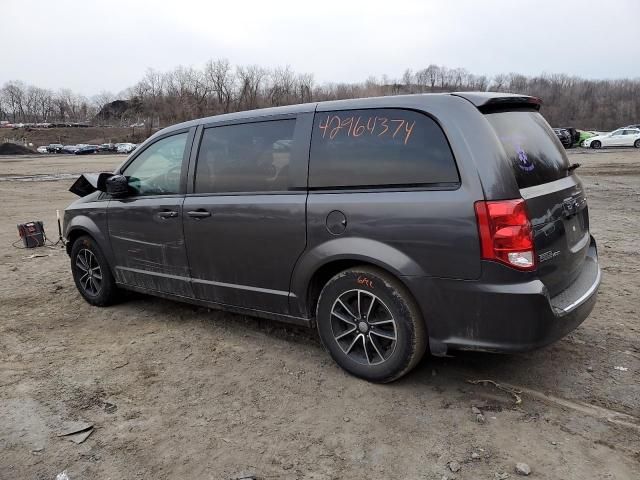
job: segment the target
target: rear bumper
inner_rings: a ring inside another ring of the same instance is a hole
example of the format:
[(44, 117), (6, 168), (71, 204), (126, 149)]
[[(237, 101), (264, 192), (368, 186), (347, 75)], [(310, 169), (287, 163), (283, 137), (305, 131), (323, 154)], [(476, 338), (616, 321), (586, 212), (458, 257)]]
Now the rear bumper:
[(601, 277), (595, 241), (592, 237), (588, 253), (578, 277), (568, 288), (554, 297), (550, 297), (544, 284), (532, 274), (518, 283), (506, 283), (489, 279), (500, 279), (502, 266), (488, 262), (483, 269), (483, 278), (479, 281), (470, 281), (435, 279), (408, 280), (422, 308), (430, 338), (430, 346), (433, 354), (444, 354), (451, 349), (509, 352), (527, 351), (547, 345), (565, 336), (579, 326), (591, 312), (595, 304)]

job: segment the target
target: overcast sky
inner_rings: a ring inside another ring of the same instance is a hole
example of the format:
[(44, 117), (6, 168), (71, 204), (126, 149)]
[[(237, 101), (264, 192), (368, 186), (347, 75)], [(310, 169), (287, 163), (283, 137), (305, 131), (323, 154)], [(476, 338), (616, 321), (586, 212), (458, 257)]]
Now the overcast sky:
[(290, 65), (296, 72), (313, 73), (316, 83), (331, 81), (361, 82), (371, 75), (399, 78), (407, 67), (417, 71), (431, 63), (465, 68), (477, 75), (516, 72), (530, 75), (545, 72), (564, 73), (592, 78), (640, 77), (640, 2), (636, 0), (597, 1), (585, 0), (421, 0), (353, 1), (203, 0), (0, 0), (0, 85), (9, 80), (18, 80), (48, 88), (70, 88), (87, 96), (106, 90), (116, 93), (138, 81), (148, 67), (165, 71), (181, 65), (201, 68), (209, 58), (227, 58), (234, 64), (258, 64), (265, 67)]

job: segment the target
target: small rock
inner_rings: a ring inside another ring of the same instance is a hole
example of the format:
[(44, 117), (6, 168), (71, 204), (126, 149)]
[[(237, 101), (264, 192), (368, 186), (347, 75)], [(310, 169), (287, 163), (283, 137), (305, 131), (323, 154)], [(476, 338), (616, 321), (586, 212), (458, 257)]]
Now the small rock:
[(509, 478), (509, 474), (508, 474), (504, 472), (496, 472), (494, 475), (494, 480), (504, 480), (508, 478)]
[(92, 423), (81, 421), (67, 421), (62, 424), (61, 431), (56, 435), (59, 437), (67, 436), (89, 430), (93, 427)]
[(344, 416), (346, 417), (343, 417), (343, 421), (346, 422), (350, 422), (350, 418), (348, 416)]
[(9, 270), (14, 272), (18, 270), (18, 268), (17, 267), (12, 265), (12, 266), (9, 267)]
[(451, 472), (455, 473), (459, 471), (461, 467), (459, 463), (455, 461), (452, 461), (448, 463), (448, 466), (451, 471)]
[(557, 445), (557, 442), (555, 441), (551, 441), (550, 443), (555, 446)]
[(473, 452), (471, 455), (471, 459), (475, 460), (479, 460), (481, 458), (480, 454), (476, 453), (478, 452)]
[(472, 409), (472, 413), (477, 415), (482, 413), (480, 409), (474, 406), (472, 406), (471, 411)]
[(589, 372), (593, 372), (594, 370), (592, 366), (588, 366), (586, 370)]
[(530, 475), (531, 471), (531, 468), (525, 463), (517, 463), (515, 467), (515, 471), (520, 475), (526, 476)]
[(285, 470), (289, 470), (293, 468), (293, 464), (291, 463), (287, 463), (282, 466), (282, 468)]
[(230, 480), (256, 480), (257, 477), (256, 477), (255, 473), (249, 473), (241, 472), (230, 477)]
[(476, 421), (481, 424), (484, 424), (486, 421), (485, 416), (481, 413), (476, 415)]

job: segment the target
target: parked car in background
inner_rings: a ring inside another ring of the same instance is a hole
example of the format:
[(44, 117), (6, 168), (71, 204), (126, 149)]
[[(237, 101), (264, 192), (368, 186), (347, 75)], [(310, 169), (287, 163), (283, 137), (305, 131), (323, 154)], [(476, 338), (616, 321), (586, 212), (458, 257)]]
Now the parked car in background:
[(579, 134), (579, 138), (578, 145), (582, 145), (583, 142), (589, 138), (590, 138), (596, 135), (596, 134), (590, 131), (580, 130), (578, 130)]
[(580, 135), (579, 130), (573, 127), (559, 127), (569, 132), (570, 136), (571, 136), (572, 146), (580, 143)]
[(132, 143), (122, 143), (118, 144), (116, 152), (118, 153), (122, 153), (126, 154), (130, 153), (134, 151), (137, 145)]
[(412, 369), (427, 350), (438, 356), (456, 349), (514, 352), (534, 349), (560, 339), (580, 325), (593, 309), (600, 280), (596, 242), (590, 234), (586, 190), (561, 145), (539, 111), (541, 101), (533, 97), (486, 92), (466, 92), (454, 94), (410, 95), (324, 102), (241, 112), (195, 120), (163, 129), (144, 142), (114, 173), (81, 176), (70, 189), (82, 197), (65, 210), (64, 231), (73, 279), (81, 295), (92, 305), (105, 306), (115, 301), (120, 288), (317, 328), (320, 339), (335, 361), (353, 375), (377, 382), (392, 382)]
[(80, 147), (74, 152), (77, 155), (88, 154), (92, 154), (96, 153), (100, 151), (100, 146), (98, 145), (84, 145)]
[(633, 125), (629, 125), (623, 128), (639, 129), (640, 129), (640, 124), (635, 124)]
[(46, 146), (40, 146), (35, 150), (39, 153), (48, 153), (48, 147)]
[(65, 147), (61, 144), (50, 144), (46, 147), (48, 153), (63, 153), (63, 148)]
[(568, 130), (561, 128), (554, 128), (553, 130), (565, 149), (571, 148), (573, 143), (572, 137), (570, 132)]
[(73, 154), (80, 148), (76, 145), (64, 145), (62, 149), (62, 153)]
[(102, 151), (116, 151), (116, 144), (110, 143), (104, 143), (99, 146), (99, 150)]
[(622, 128), (612, 132), (591, 137), (582, 142), (583, 147), (598, 149), (604, 147), (632, 147), (640, 148), (640, 129)]

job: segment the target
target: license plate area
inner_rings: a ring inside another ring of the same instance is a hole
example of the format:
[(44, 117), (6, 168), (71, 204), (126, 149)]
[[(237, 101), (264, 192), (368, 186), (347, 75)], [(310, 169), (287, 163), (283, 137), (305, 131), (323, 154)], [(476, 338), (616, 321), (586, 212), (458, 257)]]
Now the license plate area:
[(581, 214), (576, 214), (564, 220), (566, 239), (567, 237), (567, 243), (570, 248), (574, 246), (580, 242), (584, 237), (585, 233), (585, 228), (583, 219)]

